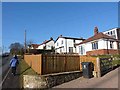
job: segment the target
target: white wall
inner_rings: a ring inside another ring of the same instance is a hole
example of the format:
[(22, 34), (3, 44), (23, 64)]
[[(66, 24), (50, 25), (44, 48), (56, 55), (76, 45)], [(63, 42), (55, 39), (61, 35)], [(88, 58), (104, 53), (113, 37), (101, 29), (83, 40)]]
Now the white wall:
[[(66, 43), (64, 38), (59, 38), (55, 43), (55, 48), (57, 53), (60, 53), (60, 49), (61, 49), (62, 52), (66, 52), (66, 48), (65, 45)], [(63, 39), (63, 44), (61, 43), (62, 41)], [(58, 47), (57, 45), (58, 42)], [(64, 48), (60, 48), (61, 47), (62, 47)]]
[(54, 40), (51, 40), (51, 41), (45, 44), (43, 44), (37, 47), (39, 48), (36, 49), (43, 49), (44, 47), (45, 46), (46, 46), (46, 50), (51, 50), (52, 45), (54, 48)]
[[(85, 55), (87, 54), (85, 53), (89, 51), (93, 51), (92, 48), (92, 44), (93, 40), (92, 42), (85, 43), (77, 46), (77, 54), (78, 52), (81, 56), (80, 51), (80, 47), (81, 45), (84, 49), (86, 51), (82, 54)], [(101, 39), (97, 40), (98, 42), (98, 49), (111, 49), (110, 46), (110, 41), (104, 40), (105, 39)], [(117, 49), (117, 42), (113, 42), (113, 49)]]
[[(117, 28), (116, 28), (102, 32), (105, 34), (111, 36), (116, 39), (118, 39), (117, 35), (118, 37), (117, 32)], [(112, 36), (111, 34), (112, 31)], [(108, 33), (109, 31), (109, 35)], [(114, 33), (113, 34), (113, 32), (114, 32)]]
[(52, 48), (53, 46), (54, 48), (54, 41), (52, 39), (50, 42), (46, 43), (46, 48), (47, 50), (51, 50)]
[[(73, 53), (76, 53), (76, 48), (74, 47), (74, 40), (73, 39), (65, 39), (65, 38), (63, 38), (62, 37), (60, 38), (55, 42), (55, 48), (57, 53), (66, 53), (67, 52), (68, 53), (69, 52), (69, 47), (73, 47)], [(79, 43), (82, 42), (82, 40), (75, 40), (75, 43)], [(61, 44), (62, 40), (63, 40), (63, 44)], [(59, 43), (59, 45), (57, 46), (57, 43)], [(63, 47), (63, 48), (60, 48), (60, 47)], [(58, 48), (59, 48), (59, 49)]]
[(81, 55), (80, 49), (81, 46), (83, 47), (83, 54), (82, 55), (86, 55), (86, 44), (83, 44), (79, 45), (77, 45), (76, 48), (76, 52)]
[(38, 47), (37, 49), (43, 49), (44, 45), (43, 44), (39, 46)]

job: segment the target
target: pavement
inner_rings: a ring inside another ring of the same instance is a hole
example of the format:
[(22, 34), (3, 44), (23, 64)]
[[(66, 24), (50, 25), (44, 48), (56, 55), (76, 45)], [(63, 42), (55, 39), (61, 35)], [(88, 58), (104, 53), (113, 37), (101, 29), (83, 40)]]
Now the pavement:
[(105, 89), (110, 88), (108, 89), (112, 88), (114, 90), (119, 90), (114, 88), (119, 88), (120, 82), (117, 81), (120, 81), (120, 67), (117, 68), (116, 69), (111, 71), (103, 76), (99, 78), (96, 78), (86, 79), (82, 77), (79, 78), (66, 83), (64, 83), (60, 85), (53, 87), (54, 88), (107, 88)]
[(16, 73), (17, 73), (16, 76), (13, 75), (11, 71), (11, 68), (9, 68), (6, 74), (5, 76), (4, 74), (4, 78), (2, 80), (2, 88), (3, 90), (6, 89), (16, 89), (20, 88), (20, 79), (19, 68), (18, 66)]

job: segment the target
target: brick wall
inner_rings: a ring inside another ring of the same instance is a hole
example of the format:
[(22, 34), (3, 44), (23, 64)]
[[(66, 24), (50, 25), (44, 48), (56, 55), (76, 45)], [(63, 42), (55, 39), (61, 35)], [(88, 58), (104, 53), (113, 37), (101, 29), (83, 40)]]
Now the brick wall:
[(87, 56), (80, 56), (80, 67), (80, 71), (82, 71), (82, 64), (81, 63), (84, 62), (92, 62), (94, 66), (94, 71), (98, 72), (97, 71), (97, 57)]
[(99, 55), (112, 54), (119, 54), (120, 52), (120, 50), (116, 50), (110, 49), (106, 50), (108, 49), (100, 49), (102, 50), (97, 50), (89, 51), (88, 50), (87, 55)]

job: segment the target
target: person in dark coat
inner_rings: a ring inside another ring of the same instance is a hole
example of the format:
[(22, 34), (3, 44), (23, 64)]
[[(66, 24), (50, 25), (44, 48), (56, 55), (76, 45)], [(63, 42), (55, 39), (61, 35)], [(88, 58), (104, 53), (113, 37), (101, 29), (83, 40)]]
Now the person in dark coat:
[(15, 77), (16, 73), (16, 70), (17, 66), (19, 63), (17, 56), (18, 55), (14, 55), (12, 59), (10, 61), (10, 66), (12, 70), (12, 73)]

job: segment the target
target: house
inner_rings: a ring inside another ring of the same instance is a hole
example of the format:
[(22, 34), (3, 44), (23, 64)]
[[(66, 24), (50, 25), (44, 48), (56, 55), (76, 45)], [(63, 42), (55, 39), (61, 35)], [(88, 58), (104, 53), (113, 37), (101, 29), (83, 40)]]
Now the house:
[[(103, 33), (116, 39), (119, 41), (120, 41), (120, 28), (115, 28), (108, 30), (103, 32)], [(120, 42), (118, 42), (118, 43), (117, 46), (118, 44), (118, 49), (120, 49)]]
[(120, 50), (118, 50), (118, 44), (117, 46), (118, 40), (112, 37), (102, 33), (103, 32), (99, 32), (97, 27), (95, 27), (94, 32), (94, 36), (91, 37), (78, 44), (76, 44), (77, 52), (79, 52), (80, 55), (97, 55), (112, 54), (116, 54), (120, 53)]
[(40, 44), (32, 44), (27, 46), (29, 47), (27, 48), (32, 49), (37, 49), (39, 45)]
[(28, 45), (28, 53), (37, 54), (51, 53), (52, 52), (53, 54), (54, 50), (54, 41), (52, 37), (51, 36), (50, 40), (46, 40), (41, 44), (34, 44)]
[(82, 41), (86, 39), (80, 38), (66, 37), (64, 37), (61, 35), (56, 39), (55, 44), (55, 52), (58, 53), (76, 53), (76, 48), (75, 44), (82, 42)]
[(28, 45), (29, 47), (29, 49), (41, 49), (42, 51), (42, 49), (46, 50), (50, 50), (54, 48), (54, 41), (52, 37), (51, 36), (50, 40), (46, 40), (41, 44), (34, 44)]
[(46, 40), (41, 44), (39, 45), (37, 49), (52, 50), (54, 47), (54, 41), (52, 37), (51, 36), (50, 40)]

